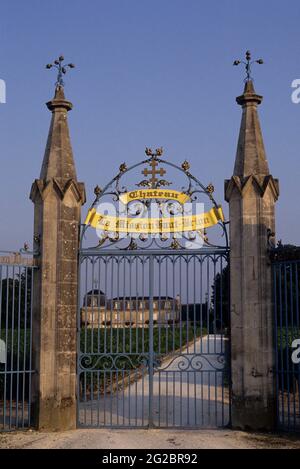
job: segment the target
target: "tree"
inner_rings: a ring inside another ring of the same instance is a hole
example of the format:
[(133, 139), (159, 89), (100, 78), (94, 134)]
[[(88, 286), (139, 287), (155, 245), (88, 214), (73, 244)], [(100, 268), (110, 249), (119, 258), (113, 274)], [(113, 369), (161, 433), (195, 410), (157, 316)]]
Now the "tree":
[(16, 274), (14, 278), (8, 277), (2, 280), (1, 285), (1, 321), (0, 328), (2, 331), (6, 329), (17, 329), (18, 327), (22, 329), (30, 327), (31, 313), (31, 295), (32, 273), (32, 268), (24, 268), (22, 274)]
[(214, 330), (224, 330), (225, 328), (229, 328), (230, 322), (230, 304), (229, 300), (230, 296), (230, 287), (229, 262), (222, 270), (222, 272), (217, 273), (214, 279), (214, 282), (212, 286), (212, 297), (211, 295), (212, 310), (210, 313), (211, 322), (214, 324)]

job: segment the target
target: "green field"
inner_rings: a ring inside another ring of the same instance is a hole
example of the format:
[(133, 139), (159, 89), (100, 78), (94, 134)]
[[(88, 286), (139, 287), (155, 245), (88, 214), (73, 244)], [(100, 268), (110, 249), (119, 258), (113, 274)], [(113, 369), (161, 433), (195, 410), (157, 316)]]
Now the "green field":
[[(149, 352), (149, 328), (115, 328), (88, 329), (82, 328), (80, 334), (80, 352), (86, 354), (102, 354), (106, 353), (119, 354), (137, 354)], [(153, 346), (155, 352), (164, 355), (180, 348), (185, 348), (187, 342), (191, 341), (195, 338), (206, 335), (206, 328), (201, 328), (197, 323), (195, 329), (190, 323), (187, 329), (186, 323), (182, 323), (182, 327), (175, 326), (163, 327), (162, 328), (154, 327), (153, 332)], [(1, 330), (0, 337), (6, 344), (7, 356), (7, 368), (16, 370), (19, 363), (19, 369), (23, 369), (24, 357), (25, 352), (26, 361), (28, 366), (30, 347), (30, 330), (26, 330), (26, 342), (25, 337), (24, 329), (14, 330), (8, 329), (7, 334), (5, 330)]]
[(278, 348), (280, 348), (285, 349), (287, 346), (290, 347), (294, 339), (300, 339), (300, 329), (299, 327), (295, 327), (293, 328), (289, 327), (287, 328), (283, 327), (277, 329), (277, 340)]
[[(102, 328), (100, 329), (82, 329), (80, 339), (81, 344), (80, 349), (82, 353), (137, 353), (149, 351), (149, 328), (112, 328), (106, 329)], [(187, 342), (191, 341), (195, 338), (206, 335), (206, 328), (201, 328), (199, 324), (194, 327), (190, 324), (188, 326), (184, 322), (181, 327), (177, 326), (161, 327), (153, 327), (153, 347), (155, 352), (164, 354), (181, 347), (185, 348)]]

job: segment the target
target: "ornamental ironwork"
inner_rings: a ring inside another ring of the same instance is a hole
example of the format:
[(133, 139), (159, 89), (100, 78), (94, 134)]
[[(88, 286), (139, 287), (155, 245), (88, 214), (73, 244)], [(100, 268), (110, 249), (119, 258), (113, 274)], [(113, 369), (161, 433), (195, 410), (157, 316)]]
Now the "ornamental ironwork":
[[(87, 249), (98, 250), (113, 248), (124, 250), (149, 249), (196, 249), (201, 247), (228, 248), (228, 238), (225, 219), (221, 207), (214, 198), (214, 187), (211, 182), (205, 185), (190, 172), (190, 163), (186, 160), (179, 166), (162, 158), (163, 149), (159, 148), (154, 151), (147, 147), (145, 151), (147, 158), (129, 167), (125, 162), (120, 165), (118, 174), (102, 189), (97, 185), (94, 190), (95, 197), (82, 228), (81, 241), (81, 249), (86, 249), (85, 244), (89, 244)], [(97, 243), (90, 241), (91, 228), (96, 228), (98, 239)], [(208, 238), (207, 229), (211, 226), (211, 234)], [(142, 172), (143, 180), (137, 179)], [(199, 212), (199, 206), (204, 209)]]
[(47, 69), (55, 68), (57, 71), (57, 79), (55, 85), (57, 87), (63, 87), (64, 85), (63, 77), (67, 72), (68, 68), (69, 69), (75, 68), (75, 65), (72, 63), (64, 64), (64, 57), (65, 56), (61, 55), (52, 63), (48, 63), (46, 66)]
[(246, 78), (243, 80), (246, 82), (253, 80), (252, 76), (251, 75), (252, 70), (251, 68), (254, 63), (261, 65), (264, 63), (263, 59), (251, 60), (251, 52), (248, 50), (247, 50), (245, 55), (246, 61), (240, 60), (235, 60), (233, 63), (234, 66), (239, 66), (237, 65), (243, 64), (245, 67), (246, 74)]

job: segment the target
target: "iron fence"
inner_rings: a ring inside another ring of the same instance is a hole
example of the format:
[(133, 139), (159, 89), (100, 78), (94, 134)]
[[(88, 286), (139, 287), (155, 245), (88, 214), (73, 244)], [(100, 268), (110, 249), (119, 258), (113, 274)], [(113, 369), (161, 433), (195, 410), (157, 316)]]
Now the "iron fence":
[(273, 288), (275, 332), (274, 336), (276, 361), (276, 386), (277, 418), (278, 428), (289, 431), (300, 431), (300, 346), (299, 342), (300, 336), (300, 311), (299, 307), (300, 295), (300, 257), (295, 256), (296, 251), (279, 249), (273, 253), (273, 260), (272, 264), (273, 274)]
[(33, 371), (32, 364), (32, 313), (33, 287), (33, 271), (36, 267), (35, 263), (30, 256), (18, 253), (1, 251), (0, 256), (0, 431), (6, 431), (17, 429), (28, 428), (31, 423), (31, 384)]

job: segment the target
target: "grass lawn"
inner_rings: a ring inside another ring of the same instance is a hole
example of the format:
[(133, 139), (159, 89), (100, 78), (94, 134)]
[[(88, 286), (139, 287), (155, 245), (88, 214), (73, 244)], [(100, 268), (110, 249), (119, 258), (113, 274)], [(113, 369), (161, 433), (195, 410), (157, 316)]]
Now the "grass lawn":
[(291, 347), (293, 340), (298, 339), (300, 339), (300, 328), (295, 326), (294, 328), (290, 327), (286, 328), (283, 326), (282, 328), (278, 327), (277, 330), (277, 340), (278, 348), (280, 348), (284, 349), (288, 346), (289, 347)]
[[(82, 328), (80, 338), (81, 346), (81, 353), (93, 354), (140, 354), (149, 352), (149, 328), (132, 328), (86, 329)], [(186, 348), (187, 343), (207, 334), (207, 330), (199, 325), (183, 323), (180, 328), (177, 324), (173, 329), (172, 325), (153, 328), (153, 344), (154, 352), (160, 355), (168, 354), (180, 348)]]
[[(80, 347), (81, 353), (92, 354), (131, 354), (135, 355), (149, 352), (149, 328), (126, 328), (88, 329), (82, 328), (80, 334)], [(180, 348), (185, 348), (187, 343), (199, 337), (207, 334), (206, 328), (200, 327), (200, 324), (190, 324), (182, 323), (181, 328), (178, 325), (165, 327), (154, 327), (153, 332), (153, 340), (154, 352), (160, 355), (168, 354)], [(7, 334), (5, 330), (0, 330), (0, 338), (6, 343), (7, 361), (7, 368), (16, 370), (18, 368), (23, 370), (24, 354), (27, 362), (29, 361), (30, 343), (30, 330), (26, 330), (26, 341), (24, 329), (14, 330), (8, 329)]]

